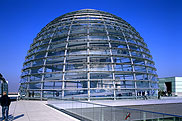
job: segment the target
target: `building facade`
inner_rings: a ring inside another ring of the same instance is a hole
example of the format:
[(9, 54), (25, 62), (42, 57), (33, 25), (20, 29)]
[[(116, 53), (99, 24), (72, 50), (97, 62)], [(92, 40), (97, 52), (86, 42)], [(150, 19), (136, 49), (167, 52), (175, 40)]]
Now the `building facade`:
[(172, 94), (172, 96), (182, 96), (182, 77), (167, 77), (165, 78), (161, 78), (157, 79), (159, 80), (159, 86), (160, 90), (167, 93), (167, 95), (166, 95), (167, 97), (168, 93)]
[(84, 9), (65, 14), (55, 19), (49, 23), (39, 32), (31, 45), (23, 65), (20, 86), (20, 93), (26, 98), (47, 98), (51, 97), (68, 98), (82, 98), (90, 100), (96, 98), (111, 98), (115, 99), (124, 98), (137, 98), (142, 96), (142, 92), (147, 92), (148, 96), (153, 97), (157, 97), (158, 83), (156, 71), (152, 57), (148, 48), (142, 37), (140, 35), (133, 27), (121, 18), (109, 13), (91, 9)]
[(1, 95), (3, 95), (3, 92), (6, 92), (8, 96), (8, 81), (4, 78), (2, 74), (0, 72), (0, 85), (1, 91)]

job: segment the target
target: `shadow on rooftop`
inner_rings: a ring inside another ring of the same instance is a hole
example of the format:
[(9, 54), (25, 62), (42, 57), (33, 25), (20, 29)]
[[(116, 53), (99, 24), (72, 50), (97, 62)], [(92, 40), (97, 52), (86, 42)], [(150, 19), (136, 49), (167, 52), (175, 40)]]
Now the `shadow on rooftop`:
[[(13, 115), (9, 115), (9, 121), (11, 121), (15, 120), (24, 116), (24, 114), (21, 114), (13, 117)], [(2, 120), (2, 116), (0, 119), (1, 120)]]

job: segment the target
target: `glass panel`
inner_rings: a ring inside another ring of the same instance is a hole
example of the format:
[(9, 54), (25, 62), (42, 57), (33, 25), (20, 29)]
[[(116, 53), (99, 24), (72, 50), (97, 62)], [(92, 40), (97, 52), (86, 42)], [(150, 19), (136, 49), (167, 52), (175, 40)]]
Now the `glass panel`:
[[(119, 41), (125, 42), (125, 41), (124, 37), (120, 36), (115, 36), (111, 35), (109, 36), (110, 40)], [(124, 48), (126, 46), (125, 44)], [(110, 43), (113, 44), (115, 43)], [(113, 47), (113, 46), (112, 45), (112, 47)]]
[(66, 82), (65, 83), (65, 88), (67, 89), (80, 88), (89, 88), (87, 86), (88, 82), (86, 81), (68, 81)]
[(141, 57), (142, 58), (143, 57), (141, 53), (140, 52), (132, 51), (131, 50), (131, 54), (132, 56)]
[(87, 25), (72, 25), (71, 29), (73, 30), (77, 30), (81, 28), (87, 28)]
[(119, 43), (115, 43), (111, 42), (111, 47), (116, 48), (127, 48), (127, 45), (125, 44)]
[(145, 64), (144, 60), (135, 58), (132, 58), (134, 64), (136, 64), (145, 65)]
[(62, 82), (58, 81), (60, 82), (54, 82), (54, 86), (53, 89), (58, 89), (62, 88)]
[(105, 28), (89, 28), (89, 33), (106, 33), (106, 32)]
[[(55, 86), (56, 88), (56, 84), (57, 82), (44, 82), (44, 89), (56, 89)], [(60, 88), (62, 88), (62, 82), (59, 82), (60, 83), (58, 87), (57, 85), (58, 90)]]
[(50, 48), (48, 49), (54, 49), (61, 48), (65, 48), (66, 47), (66, 43), (58, 43), (50, 45)]
[(43, 91), (43, 97), (47, 98), (50, 97), (62, 97), (62, 91)]
[(145, 74), (136, 74), (136, 79), (139, 80), (148, 80), (148, 76)]
[(115, 72), (116, 71), (132, 71), (132, 69), (131, 65), (114, 65)]
[(46, 72), (58, 72), (63, 70), (63, 65), (53, 65), (51, 66), (46, 66), (45, 71)]
[(101, 36), (97, 35), (99, 36), (90, 35), (89, 38), (89, 40), (108, 40), (107, 36)]
[(87, 54), (87, 49), (81, 49), (77, 48), (79, 49), (70, 49), (67, 51), (67, 55), (81, 55), (84, 54), (82, 55)]
[(61, 50), (59, 51), (50, 51), (48, 52), (48, 56), (63, 56), (65, 54), (65, 50)]
[(129, 45), (129, 48), (132, 50), (140, 51), (139, 47), (135, 45)]
[(95, 28), (99, 28), (104, 30), (105, 28), (105, 26), (101, 24), (91, 24), (91, 26), (89, 27)]
[(87, 57), (85, 56), (78, 56), (80, 57), (76, 56), (67, 56), (66, 58), (66, 62), (69, 63), (86, 63), (87, 61)]
[(130, 58), (122, 57), (113, 57), (113, 61), (116, 63), (131, 63), (131, 62)]
[(115, 55), (129, 55), (129, 54), (128, 50), (121, 50), (117, 49), (116, 51), (116, 49), (112, 49), (112, 54)]
[(35, 55), (35, 59), (36, 59), (40, 58), (45, 57), (46, 53), (47, 52), (40, 52), (42, 53), (38, 53)]
[(52, 39), (52, 42), (59, 42), (57, 41), (61, 42), (62, 41), (66, 41), (67, 40), (67, 36), (63, 36), (65, 37), (58, 37), (54, 39)]
[(28, 82), (28, 77), (30, 76), (26, 76), (22, 78), (21, 79), (21, 83)]
[(87, 73), (85, 72), (79, 72), (81, 73), (77, 72), (72, 73), (74, 72), (66, 72), (65, 75), (65, 80), (73, 80), (77, 79), (75, 80), (82, 79), (87, 79)]
[(115, 82), (116, 86), (116, 88), (134, 88), (135, 87), (135, 83), (132, 81), (118, 81), (120, 82)]
[(66, 71), (87, 71), (87, 65), (79, 64), (66, 64), (66, 68), (65, 66)]
[(30, 83), (29, 85), (29, 89), (41, 89), (41, 83)]
[(95, 49), (91, 48), (90, 51), (89, 55), (90, 54), (94, 54), (105, 55), (109, 55), (110, 53), (109, 49), (105, 50), (99, 49)]
[(156, 83), (150, 82), (151, 88), (156, 88), (154, 89), (158, 88), (158, 84)]
[(111, 62), (111, 58), (109, 57), (104, 57), (96, 56), (92, 57), (91, 55), (90, 60), (90, 62)]
[(137, 84), (137, 88), (149, 88), (149, 82), (139, 81), (137, 81), (136, 84)]
[(53, 89), (54, 85), (55, 82), (44, 82), (44, 89)]
[(47, 73), (49, 74), (45, 74), (44, 77), (45, 80), (62, 80), (62, 73)]
[(113, 81), (109, 81), (99, 80), (97, 81), (90, 81), (90, 88), (114, 88), (113, 83)]
[(46, 44), (48, 44), (50, 40), (51, 39), (45, 39), (47, 40), (42, 40), (42, 41), (41, 45)]
[(31, 74), (33, 74), (36, 73), (34, 74), (41, 73), (43, 72), (43, 68), (42, 67), (38, 67), (36, 68), (31, 68)]
[(58, 36), (63, 35), (68, 33), (68, 29), (64, 29), (61, 25), (59, 28), (58, 26), (57, 32), (55, 32), (54, 36)]
[(74, 41), (70, 42), (69, 41), (68, 47), (87, 47), (87, 42), (83, 41), (80, 42)]
[[(100, 23), (104, 24), (104, 22), (100, 20), (89, 20), (89, 23), (99, 23), (100, 25)], [(88, 21), (88, 20), (87, 19), (87, 21)]]
[(90, 97), (104, 97), (108, 98), (109, 97), (113, 97), (114, 95), (114, 91), (113, 90), (101, 89), (91, 89), (90, 92)]
[(146, 65), (149, 66), (154, 67), (154, 64), (152, 62), (148, 61), (146, 61)]
[[(107, 29), (109, 34), (109, 36), (114, 36), (112, 35), (117, 36), (118, 34), (119, 37), (117, 38), (120, 38), (123, 37), (121, 31), (117, 31), (114, 29)], [(118, 39), (120, 40), (122, 39)], [(121, 36), (122, 37), (120, 37), (120, 36)], [(124, 39), (123, 38), (123, 40), (124, 40)]]
[(151, 68), (147, 68), (149, 73), (154, 74), (156, 74), (155, 70)]
[(87, 36), (71, 36), (69, 37), (69, 41), (72, 40), (80, 40), (78, 41), (83, 40), (87, 40)]
[(47, 49), (48, 45), (44, 45), (39, 47), (38, 46), (37, 52), (42, 51), (48, 50)]
[(49, 57), (48, 59), (47, 57), (46, 64), (50, 64), (63, 63), (64, 61), (64, 57)]
[(31, 75), (30, 77), (30, 81), (41, 81), (42, 77), (42, 75)]
[(129, 90), (117, 89), (116, 92), (116, 96), (120, 98), (122, 98), (123, 96), (123, 98), (135, 96), (135, 90)]
[(156, 77), (153, 75), (148, 75), (149, 80), (156, 81), (158, 81), (157, 77)]
[(116, 72), (118, 73), (115, 73), (115, 77), (116, 79), (125, 80), (133, 80), (133, 75), (132, 74), (128, 74), (120, 72)]
[(71, 29), (70, 35), (71, 34), (76, 34), (83, 33), (87, 33), (87, 28), (81, 28), (77, 29)]
[(39, 92), (41, 91), (29, 91), (28, 93), (28, 97), (40, 98), (41, 93)]
[(90, 43), (90, 47), (109, 47), (108, 41), (107, 43)]
[(138, 43), (134, 40), (133, 39), (127, 38), (127, 41), (130, 43), (136, 44)]
[(64, 92), (65, 96), (64, 94), (65, 98), (69, 97), (74, 98), (84, 97), (88, 97), (88, 90), (65, 90)]
[(112, 79), (113, 77), (112, 73), (108, 72), (90, 72), (90, 79)]
[(101, 63), (99, 64), (91, 64), (90, 67), (90, 71), (111, 71), (112, 69), (112, 65), (107, 64), (107, 65)]
[(32, 61), (32, 66), (39, 66), (44, 64), (44, 59), (42, 59), (38, 60)]
[(21, 75), (21, 76), (28, 75), (30, 71), (29, 69), (25, 70), (24, 70)]
[(144, 66), (136, 66), (134, 67), (136, 72), (147, 72), (146, 69), (146, 67)]

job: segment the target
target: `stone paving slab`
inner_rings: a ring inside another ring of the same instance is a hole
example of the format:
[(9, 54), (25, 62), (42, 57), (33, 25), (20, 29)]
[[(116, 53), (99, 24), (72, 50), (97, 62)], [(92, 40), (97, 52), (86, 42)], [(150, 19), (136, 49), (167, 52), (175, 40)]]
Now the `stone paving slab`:
[[(14, 120), (19, 121), (80, 121), (68, 115), (57, 110), (46, 105), (47, 102), (45, 101), (34, 101), (20, 100), (22, 101), (13, 102), (11, 103), (9, 112), (10, 118), (12, 118), (14, 114)], [(0, 106), (0, 117), (2, 117), (2, 111)]]

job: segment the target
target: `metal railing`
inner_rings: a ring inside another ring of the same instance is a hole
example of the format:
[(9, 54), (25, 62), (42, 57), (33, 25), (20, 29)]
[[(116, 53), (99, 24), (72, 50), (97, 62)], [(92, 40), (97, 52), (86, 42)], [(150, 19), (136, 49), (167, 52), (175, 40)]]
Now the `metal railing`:
[(182, 121), (182, 116), (175, 115), (163, 113), (148, 111), (144, 110), (136, 109), (121, 107), (111, 106), (99, 104), (92, 103), (92, 102), (76, 100), (70, 100), (54, 98), (49, 98), (48, 101), (48, 105), (55, 108), (72, 116), (80, 120), (85, 121)]

